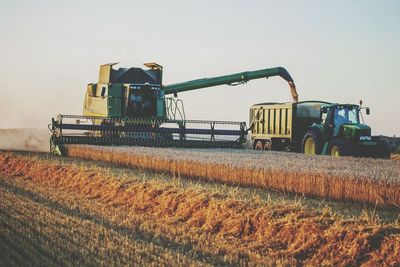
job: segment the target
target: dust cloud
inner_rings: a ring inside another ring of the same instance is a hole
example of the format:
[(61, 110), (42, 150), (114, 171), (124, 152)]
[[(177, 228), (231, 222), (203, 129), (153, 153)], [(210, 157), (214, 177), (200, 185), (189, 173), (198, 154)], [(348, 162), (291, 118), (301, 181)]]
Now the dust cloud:
[(51, 135), (50, 131), (45, 129), (25, 128), (17, 128), (13, 129), (0, 129), (0, 150), (17, 150), (26, 151), (45, 152), (49, 152), (49, 140)]

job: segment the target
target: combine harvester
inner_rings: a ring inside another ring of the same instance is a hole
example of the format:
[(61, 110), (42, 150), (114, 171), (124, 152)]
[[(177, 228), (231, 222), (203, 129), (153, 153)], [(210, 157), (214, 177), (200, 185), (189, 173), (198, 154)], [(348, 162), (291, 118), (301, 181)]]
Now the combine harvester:
[[(178, 93), (226, 84), (233, 86), (246, 83), (251, 80), (279, 76), (286, 80), (289, 84), (294, 103), (299, 100), (293, 80), (288, 72), (281, 67), (245, 72), (211, 78), (207, 78), (162, 86), (162, 66), (155, 63), (143, 64), (149, 69), (133, 68), (125, 68), (113, 69), (113, 64), (100, 65), (99, 80), (97, 84), (88, 84), (84, 102), (83, 115), (60, 115), (53, 119), (49, 127), (52, 132), (50, 143), (50, 152), (56, 155), (64, 155), (66, 144), (117, 145), (133, 145), (171, 147), (218, 148), (240, 148), (246, 140), (248, 130), (245, 122), (197, 120), (187, 120), (182, 101), (176, 98)], [(171, 94), (175, 97), (165, 97)]]

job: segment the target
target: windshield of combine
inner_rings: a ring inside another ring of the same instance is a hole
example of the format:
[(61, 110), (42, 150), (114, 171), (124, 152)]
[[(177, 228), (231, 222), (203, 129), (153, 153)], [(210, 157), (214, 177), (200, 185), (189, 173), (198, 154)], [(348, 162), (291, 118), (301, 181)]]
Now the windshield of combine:
[(131, 93), (129, 97), (129, 101), (127, 109), (127, 116), (138, 117), (142, 117), (155, 116), (156, 114), (156, 92), (152, 91), (144, 90), (136, 90), (135, 93)]
[(345, 123), (357, 124), (359, 123), (358, 108), (354, 106), (338, 106), (335, 110), (335, 121), (339, 123), (339, 125), (341, 125)]

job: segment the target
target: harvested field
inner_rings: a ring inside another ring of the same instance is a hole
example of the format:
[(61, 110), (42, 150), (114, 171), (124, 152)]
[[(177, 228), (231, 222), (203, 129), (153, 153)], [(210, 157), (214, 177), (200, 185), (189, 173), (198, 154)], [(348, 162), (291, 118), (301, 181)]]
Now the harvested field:
[(68, 147), (68, 155), (73, 157), (103, 161), (123, 166), (134, 167), (169, 173), (176, 176), (199, 177), (212, 181), (217, 181), (247, 186), (255, 186), (275, 189), (287, 192), (301, 193), (305, 195), (345, 201), (352, 201), (391, 206), (400, 206), (400, 165), (397, 161), (353, 158), (333, 158), (329, 156), (322, 156), (318, 157), (292, 153), (265, 153), (247, 150), (243, 151), (223, 150), (194, 150), (159, 148), (133, 147), (104, 147), (72, 145)]
[[(12, 213), (19, 211), (10, 208), (10, 203), (24, 200), (15, 200), (14, 194), (28, 198), (27, 203), (33, 199), (35, 203), (29, 204), (22, 203), (20, 206), (35, 207), (36, 203), (46, 203), (46, 211), (33, 213), (46, 216), (48, 207), (65, 212), (59, 216), (77, 213), (79, 218), (88, 220), (88, 230), (93, 221), (99, 223), (93, 228), (104, 227), (114, 229), (120, 229), (122, 233), (134, 233), (159, 246), (153, 250), (162, 254), (170, 248), (172, 255), (185, 255), (178, 264), (244, 264), (267, 264), (277, 260), (283, 263), (313, 265), (363, 265), (367, 266), (386, 265), (400, 265), (400, 226), (396, 224), (382, 224), (371, 219), (361, 218), (354, 220), (347, 220), (326, 212), (306, 210), (297, 205), (285, 205), (238, 201), (224, 195), (191, 189), (185, 189), (173, 183), (146, 182), (137, 177), (115, 177), (103, 169), (53, 163), (45, 160), (0, 153), (1, 209), (1, 221), (10, 225), (19, 218)], [(17, 235), (0, 232), (0, 238), (7, 237), (18, 244), (16, 237), (32, 242), (30, 238), (45, 235), (47, 230), (55, 234), (60, 229), (68, 229), (68, 223), (54, 219), (47, 222), (47, 226), (37, 232), (38, 228), (23, 230), (13, 228)], [(97, 229), (84, 235), (83, 240), (94, 239), (99, 250), (112, 251), (106, 255), (114, 256), (118, 250), (111, 250), (117, 242), (97, 242), (96, 235), (87, 238)], [(151, 263), (161, 263), (167, 258), (161, 255), (161, 259), (144, 259)], [(78, 242), (67, 245), (71, 251), (82, 249), (76, 245), (82, 243)], [(14, 255), (7, 244), (3, 251), (10, 251), (9, 255)], [(81, 251), (79, 255), (90, 255), (90, 251)], [(134, 262), (137, 256), (130, 255)], [(128, 249), (132, 244), (124, 244)], [(38, 257), (43, 255), (39, 250)], [(21, 213), (30, 213), (25, 210)]]

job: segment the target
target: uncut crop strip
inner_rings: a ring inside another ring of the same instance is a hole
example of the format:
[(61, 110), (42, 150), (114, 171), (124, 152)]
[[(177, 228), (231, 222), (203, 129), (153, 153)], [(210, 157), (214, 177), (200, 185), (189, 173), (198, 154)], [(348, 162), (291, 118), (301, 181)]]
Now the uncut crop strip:
[(297, 154), (281, 153), (262, 154), (245, 152), (240, 153), (217, 151), (210, 152), (197, 150), (133, 147), (101, 147), (72, 145), (67, 148), (68, 156), (112, 163), (121, 166), (134, 167), (172, 174), (177, 176), (198, 177), (212, 181), (218, 181), (240, 185), (275, 189), (283, 191), (344, 201), (352, 201), (391, 206), (400, 206), (400, 164), (394, 161), (350, 158), (312, 157)]
[[(395, 225), (385, 225), (363, 220), (344, 220), (326, 213), (320, 213), (313, 211), (305, 211), (298, 207), (274, 205), (265, 205), (241, 202), (203, 191), (184, 190), (171, 184), (155, 182), (144, 182), (136, 178), (118, 179), (101, 169), (76, 167), (51, 163), (8, 154), (0, 154), (1, 175), (3, 182), (9, 185), (33, 192), (70, 208), (78, 206), (79, 211), (90, 216), (99, 216), (114, 225), (134, 229), (146, 229), (160, 236), (165, 236), (186, 248), (191, 247), (195, 250), (201, 250), (205, 258), (221, 254), (226, 263), (266, 263), (270, 257), (292, 259), (307, 265), (363, 265), (367, 266), (388, 265), (400, 265), (400, 227)], [(209, 262), (217, 265), (222, 262)]]

